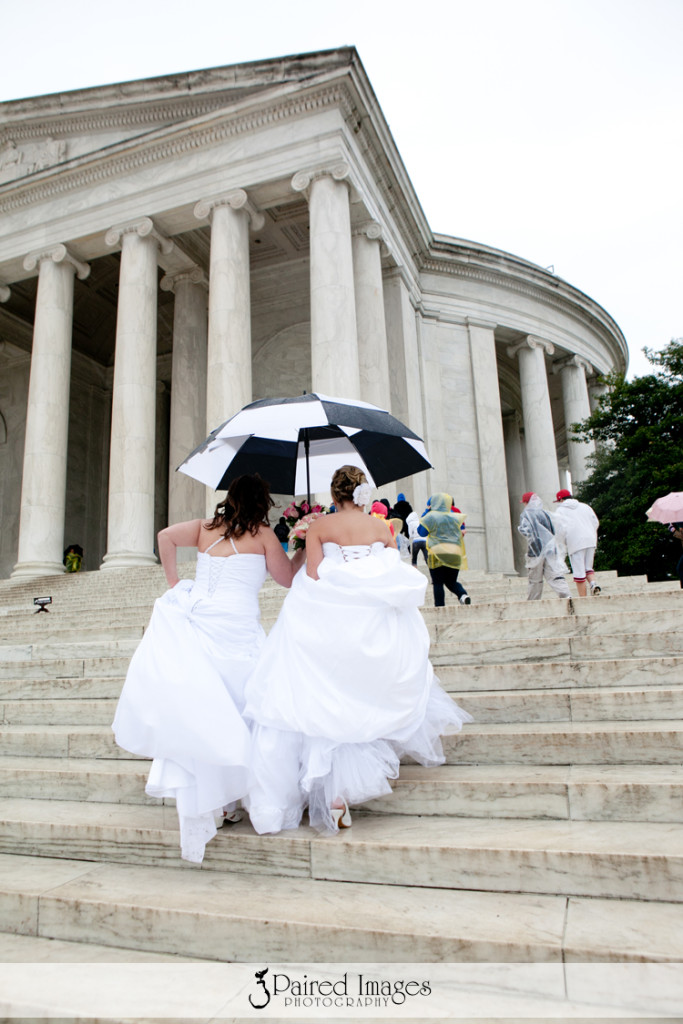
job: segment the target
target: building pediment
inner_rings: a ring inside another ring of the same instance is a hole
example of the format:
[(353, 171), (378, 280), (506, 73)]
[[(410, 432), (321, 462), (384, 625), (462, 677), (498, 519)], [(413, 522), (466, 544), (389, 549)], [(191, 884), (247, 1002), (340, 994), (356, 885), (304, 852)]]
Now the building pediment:
[(80, 166), (98, 156), (120, 151), (127, 144), (139, 144), (183, 125), (219, 112), (229, 113), (255, 99), (302, 82), (311, 83), (351, 64), (356, 56), (353, 47), (309, 55), (243, 64), (22, 100), (0, 103), (0, 185), (27, 183), (45, 172)]

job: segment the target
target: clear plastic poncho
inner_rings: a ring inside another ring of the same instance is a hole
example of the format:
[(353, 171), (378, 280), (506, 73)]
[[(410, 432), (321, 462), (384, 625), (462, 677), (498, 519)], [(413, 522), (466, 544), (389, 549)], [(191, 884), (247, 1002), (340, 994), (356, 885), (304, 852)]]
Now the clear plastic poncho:
[(542, 500), (535, 492), (530, 499), (521, 515), (518, 530), (526, 538), (528, 546), (526, 561), (526, 567), (532, 567), (544, 560), (556, 562), (563, 572), (563, 553), (555, 532), (554, 524), (550, 513), (543, 508)]
[(449, 494), (442, 492), (434, 495), (429, 499), (430, 510), (420, 520), (420, 524), (428, 531), (427, 542), (428, 568), (435, 568), (441, 565), (457, 569), (467, 569), (464, 539), (461, 528), (466, 516), (461, 513), (452, 513), (451, 508), (453, 501)]

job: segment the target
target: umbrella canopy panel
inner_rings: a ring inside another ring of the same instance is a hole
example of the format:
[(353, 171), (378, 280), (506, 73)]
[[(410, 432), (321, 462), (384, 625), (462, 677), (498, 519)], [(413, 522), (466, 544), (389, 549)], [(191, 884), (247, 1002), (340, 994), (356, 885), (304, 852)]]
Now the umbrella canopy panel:
[(328, 489), (333, 472), (344, 463), (356, 465), (364, 471), (370, 483), (376, 486), (431, 468), (421, 438), (388, 412), (366, 403), (327, 398), (316, 394), (307, 394), (296, 398), (267, 399), (250, 404), (215, 430), (180, 466), (179, 470), (215, 489), (226, 489), (231, 480), (243, 474), (260, 473), (275, 493), (295, 495)]

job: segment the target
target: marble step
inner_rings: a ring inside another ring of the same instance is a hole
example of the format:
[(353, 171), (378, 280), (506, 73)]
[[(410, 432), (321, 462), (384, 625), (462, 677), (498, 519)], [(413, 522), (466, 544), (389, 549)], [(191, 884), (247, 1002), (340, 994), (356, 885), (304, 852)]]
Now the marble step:
[(528, 638), (501, 637), (485, 640), (468, 640), (432, 643), (430, 655), (433, 665), (457, 665), (461, 666), (548, 661), (576, 661), (633, 658), (646, 658), (683, 655), (683, 631), (677, 632), (614, 634)]
[(137, 647), (142, 631), (139, 636), (114, 639), (89, 640), (86, 635), (71, 641), (62, 639), (24, 643), (0, 645), (0, 666), (15, 666), (30, 667), (33, 662), (76, 660), (91, 661), (106, 658), (130, 658)]
[[(584, 689), (576, 691), (569, 689), (506, 691), (459, 691), (454, 695), (460, 705), (472, 715), (477, 723), (593, 721), (683, 720), (683, 685), (678, 686), (618, 689)], [(115, 712), (118, 693), (123, 681), (118, 680), (112, 698), (87, 699), (63, 690), (57, 698), (41, 698), (10, 700), (0, 698), (0, 725), (111, 725)]]
[(78, 944), (93, 944), (92, 962), (98, 962), (100, 946), (111, 947), (111, 961), (120, 961), (133, 948), (145, 955), (247, 962), (431, 963), (478, 962), (522, 963), (683, 961), (683, 923), (678, 904), (470, 891), (432, 890), (414, 886), (384, 886), (245, 874), (106, 864), (5, 855), (0, 857), (0, 907), (5, 929), (26, 938), (28, 951), (35, 949), (31, 938), (58, 942), (56, 961), (70, 959)]
[[(422, 608), (428, 621), (440, 622), (451, 620), (460, 623), (483, 620), (531, 619), (594, 616), (620, 614), (638, 616), (645, 612), (679, 610), (683, 599), (683, 591), (679, 588), (672, 592), (646, 592), (639, 595), (628, 592), (602, 596), (598, 598), (543, 601), (481, 599), (467, 607), (455, 602), (437, 610), (428, 600)], [(128, 600), (123, 604), (102, 604), (88, 600), (52, 605), (47, 613), (36, 614), (35, 609), (7, 610), (0, 614), (0, 636), (10, 635), (12, 631), (21, 630), (30, 631), (69, 627), (79, 632), (109, 625), (145, 624), (149, 617), (155, 597), (139, 602)], [(287, 593), (281, 588), (277, 592), (260, 597), (261, 613), (269, 619), (275, 617)]]
[(111, 726), (57, 725), (37, 725), (24, 725), (0, 726), (0, 755), (38, 757), (127, 759), (135, 759), (135, 755), (123, 751), (115, 744)]
[[(683, 720), (683, 684), (677, 686), (638, 688), (567, 689), (507, 691), (503, 690), (470, 692), (461, 690), (453, 694), (458, 704), (470, 713), (477, 723), (534, 722), (567, 721), (580, 722), (667, 720)], [(6, 703), (5, 720), (20, 722), (21, 718), (12, 719)], [(20, 715), (26, 713), (19, 707), (15, 714)], [(59, 720), (47, 717), (44, 721)]]
[(160, 800), (146, 796), (144, 790), (150, 765), (145, 759), (115, 760), (85, 758), (0, 756), (0, 793), (8, 797), (110, 803), (160, 805)]
[[(683, 823), (683, 768), (680, 764), (664, 765), (621, 764), (611, 765), (507, 765), (445, 765), (439, 768), (403, 765), (398, 779), (392, 783), (394, 793), (363, 805), (362, 810), (369, 813), (495, 818), (538, 818), (604, 821), (638, 821)], [(7, 795), (34, 795), (17, 782), (15, 794), (8, 788)]]
[[(609, 821), (683, 822), (683, 765), (542, 765), (447, 765), (435, 769), (405, 764), (393, 785), (394, 793), (363, 805), (357, 813), (372, 813), (453, 817), (540, 818)], [(149, 768), (149, 761), (12, 757), (0, 757), (0, 792), (7, 797), (159, 806), (160, 801), (146, 796), (144, 789)]]
[[(618, 722), (556, 722), (476, 723), (467, 725), (459, 734), (444, 738), (443, 743), (447, 764), (618, 764), (622, 763), (675, 764), (683, 761), (683, 723), (680, 719)], [(110, 726), (42, 725), (0, 725), (0, 755), (8, 756), (134, 759), (132, 755), (116, 746)]]
[(678, 720), (625, 722), (558, 722), (469, 724), (457, 735), (444, 738), (443, 743), (447, 764), (527, 764), (531, 765), (574, 764), (612, 765), (617, 764), (680, 764), (683, 760), (683, 721)]
[[(0, 623), (5, 615), (14, 613), (32, 615), (35, 611), (33, 597), (50, 595), (53, 599), (50, 615), (57, 610), (70, 608), (88, 613), (101, 607), (121, 608), (129, 606), (152, 606), (155, 600), (165, 592), (166, 586), (163, 574), (152, 582), (137, 581), (133, 572), (129, 583), (116, 588), (103, 584), (101, 576), (87, 587), (66, 587), (55, 584), (55, 576), (44, 580), (37, 586), (33, 583), (23, 583), (7, 592), (3, 590), (0, 580)], [(526, 603), (528, 587), (524, 578), (508, 582), (499, 578), (487, 579), (471, 579), (463, 574), (462, 581), (474, 602), (509, 601)], [(615, 595), (644, 595), (681, 593), (677, 580), (651, 584), (643, 577), (603, 578), (603, 574), (598, 574), (602, 592), (597, 601)], [(267, 585), (261, 591), (262, 604), (279, 604), (284, 598), (286, 590), (275, 584)], [(546, 587), (542, 598), (534, 605), (557, 604), (559, 598)], [(428, 584), (425, 599), (426, 606), (433, 606), (433, 589)], [(194, 574), (193, 566), (181, 571), (181, 578), (191, 578)], [(457, 606), (456, 598), (447, 592), (446, 607)], [(573, 598), (578, 599), (569, 576), (568, 581)]]
[(81, 699), (74, 697), (66, 700), (62, 694), (62, 699), (31, 699), (0, 701), (0, 725), (111, 725), (117, 704), (117, 699)]
[[(653, 632), (620, 634), (572, 635), (569, 627), (556, 637), (529, 637), (518, 639), (514, 637), (513, 621), (499, 624), (501, 628), (493, 639), (440, 640), (432, 644), (430, 657), (435, 665), (448, 664), (458, 665), (529, 661), (589, 660), (608, 658), (643, 657), (683, 655), (683, 632)], [(0, 677), (16, 676), (16, 665), (31, 670), (32, 664), (50, 661), (100, 661), (105, 658), (131, 658), (140, 638), (127, 637), (122, 639), (100, 640), (76, 639), (0, 645)], [(568, 624), (577, 621), (567, 618)]]
[(683, 657), (672, 656), (650, 657), (602, 659), (598, 660), (557, 661), (496, 664), (453, 665), (442, 664), (435, 667), (442, 686), (455, 695), (463, 691), (498, 690), (538, 690), (560, 688), (621, 688), (678, 685), (683, 684)]
[[(440, 682), (451, 693), (504, 690), (515, 691), (590, 688), (613, 688), (622, 690), (654, 686), (662, 688), (677, 687), (683, 684), (683, 657), (653, 657), (574, 662), (570, 661), (460, 666), (439, 665), (437, 669)], [(37, 661), (0, 665), (0, 701), (34, 700), (87, 699), (118, 699), (122, 688), (129, 658), (116, 659)]]
[(12, 630), (11, 636), (3, 637), (0, 630), (0, 659), (8, 649), (37, 645), (59, 644), (64, 645), (82, 643), (85, 639), (88, 643), (101, 642), (124, 641), (129, 640), (137, 644), (143, 635), (148, 620), (116, 624), (110, 617), (109, 622), (99, 625), (81, 625), (77, 628), (72, 625), (63, 625), (57, 622), (41, 623), (40, 627)]
[(659, 609), (652, 611), (644, 611), (628, 617), (619, 612), (607, 614), (546, 616), (537, 618), (474, 620), (462, 615), (445, 622), (434, 621), (427, 624), (433, 641), (437, 643), (499, 641), (504, 639), (519, 640), (526, 638), (569, 638), (580, 641), (594, 637), (655, 635), (661, 632), (678, 635), (678, 642), (683, 644), (683, 603), (679, 608)]
[(54, 683), (56, 688), (69, 685), (75, 680), (120, 676), (124, 678), (130, 661), (130, 655), (121, 655), (116, 657), (58, 658), (44, 658), (36, 657), (29, 660), (0, 660), (0, 686), (10, 685), (17, 686), (21, 685), (49, 687)]
[[(606, 596), (598, 600), (580, 600), (528, 602), (524, 600), (484, 601), (467, 606), (456, 604), (437, 609), (427, 604), (422, 610), (426, 622), (442, 626), (451, 622), (460, 624), (483, 621), (490, 622), (514, 620), (598, 616), (678, 611), (683, 598), (683, 590), (673, 594), (659, 593), (636, 595), (630, 594)], [(146, 625), (152, 610), (153, 600), (137, 605), (127, 603), (125, 607), (105, 608), (86, 603), (78, 608), (70, 604), (65, 607), (53, 606), (48, 614), (36, 615), (33, 610), (11, 611), (0, 615), (0, 637), (16, 643), (19, 637), (41, 637), (51, 632), (72, 630), (77, 634), (107, 631), (108, 627), (120, 628), (127, 625), (142, 627)], [(274, 622), (284, 598), (276, 595), (272, 598), (260, 599), (264, 625)]]
[[(384, 887), (404, 885), (406, 878), (419, 878), (421, 887), (683, 902), (683, 825), (674, 823), (617, 822), (421, 817), (389, 815), (357, 815), (353, 827), (333, 837), (319, 836), (306, 826), (277, 836), (257, 836), (247, 821), (222, 831), (208, 846), (203, 868), (218, 872), (252, 871), (267, 875), (346, 882), (362, 882)], [(0, 853), (176, 867), (179, 863), (177, 819), (174, 807), (159, 807), (0, 798)]]
[[(205, 959), (161, 953), (148, 952), (144, 949), (129, 948), (93, 943), (85, 936), (82, 941), (67, 941), (31, 934), (14, 933), (7, 931), (0, 931), (0, 963), (40, 964), (45, 963), (93, 963), (148, 964), (207, 963)], [(26, 1018), (24, 1012), (10, 1014), (11, 1020), (16, 1016)], [(120, 1024), (130, 1024), (122, 1020)]]

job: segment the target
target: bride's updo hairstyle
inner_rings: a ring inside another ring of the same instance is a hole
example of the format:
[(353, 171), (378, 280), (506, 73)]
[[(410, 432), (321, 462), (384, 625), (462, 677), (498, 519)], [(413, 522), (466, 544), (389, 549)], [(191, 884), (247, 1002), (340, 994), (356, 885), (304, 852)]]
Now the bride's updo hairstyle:
[(224, 527), (224, 537), (239, 537), (247, 533), (255, 536), (261, 525), (268, 525), (268, 512), (275, 505), (270, 496), (269, 484), (257, 474), (240, 476), (231, 481), (225, 501), (216, 506), (213, 519), (203, 525), (207, 530)]
[(331, 485), (331, 492), (334, 503), (339, 504), (343, 502), (353, 503), (353, 493), (356, 487), (362, 484), (367, 484), (367, 479), (364, 473), (358, 467), (350, 465), (345, 465), (336, 470), (332, 478)]

